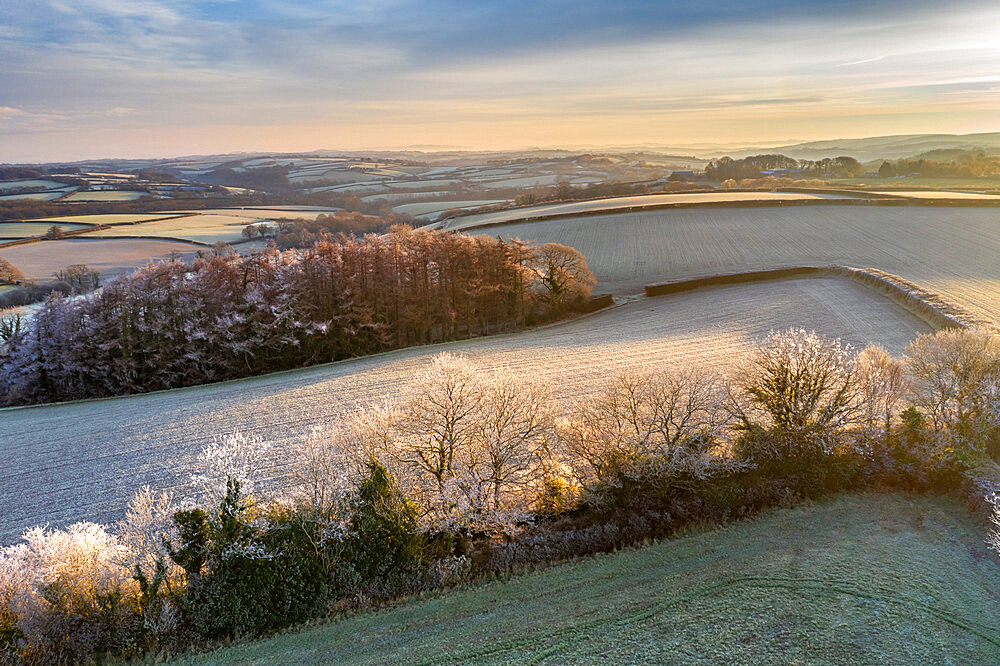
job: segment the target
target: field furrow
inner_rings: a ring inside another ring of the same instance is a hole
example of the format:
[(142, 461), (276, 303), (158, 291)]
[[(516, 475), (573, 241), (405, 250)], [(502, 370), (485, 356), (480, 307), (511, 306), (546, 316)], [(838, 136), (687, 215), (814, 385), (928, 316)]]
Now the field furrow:
[(580, 249), (598, 279), (597, 290), (623, 294), (640, 292), (644, 284), (672, 279), (800, 265), (846, 265), (881, 269), (901, 276), (939, 294), (983, 318), (1000, 323), (1000, 208), (956, 208), (800, 206), (786, 207), (658, 210), (638, 213), (567, 218), (492, 227), (482, 232), (538, 242), (557, 242)]

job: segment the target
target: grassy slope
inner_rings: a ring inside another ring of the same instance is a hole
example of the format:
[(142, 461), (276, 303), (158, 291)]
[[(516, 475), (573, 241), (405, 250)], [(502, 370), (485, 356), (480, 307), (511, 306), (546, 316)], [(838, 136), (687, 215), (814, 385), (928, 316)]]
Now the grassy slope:
[(794, 509), (772, 512), (758, 521), (742, 523), (616, 554), (589, 558), (512, 579), (405, 605), (389, 611), (360, 615), (335, 623), (201, 656), (195, 663), (415, 663), (426, 662), (607, 663), (997, 663), (1000, 658), (1000, 567), (983, 543), (982, 528), (969, 520), (962, 508), (945, 500), (885, 495), (849, 495)]

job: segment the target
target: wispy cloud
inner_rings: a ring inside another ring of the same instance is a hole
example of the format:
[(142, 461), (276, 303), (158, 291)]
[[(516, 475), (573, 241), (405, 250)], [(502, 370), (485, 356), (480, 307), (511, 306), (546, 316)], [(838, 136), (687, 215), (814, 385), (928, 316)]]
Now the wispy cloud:
[(763, 140), (793, 133), (803, 137), (940, 129), (948, 122), (954, 131), (987, 129), (990, 107), (1000, 115), (994, 90), (999, 61), (1000, 11), (994, 1), (964, 0), (943, 7), (928, 0), (803, 2), (788, 0), (747, 0), (707, 12), (696, 0), (593, 2), (574, 0), (423, 0), (303, 0), (36, 0), (5, 4), (0, 34), (0, 130), (4, 135), (0, 159), (72, 157), (104, 148), (120, 154), (159, 150), (155, 137), (169, 137), (169, 151), (190, 153), (232, 149), (277, 149), (425, 143), (507, 145), (617, 141), (690, 143), (732, 139)]

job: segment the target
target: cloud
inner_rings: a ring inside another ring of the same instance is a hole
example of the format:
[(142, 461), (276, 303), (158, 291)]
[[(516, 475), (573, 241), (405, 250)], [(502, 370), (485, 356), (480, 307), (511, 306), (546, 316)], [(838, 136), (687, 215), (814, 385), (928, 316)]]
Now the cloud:
[(884, 56), (875, 56), (877, 57), (868, 58), (835, 65), (835, 67), (845, 67), (876, 62), (878, 62), (884, 59)]
[[(6, 137), (59, 131), (70, 151), (74, 139), (104, 129), (123, 138), (173, 132), (180, 136), (206, 136), (209, 126), (273, 127), (272, 135), (293, 141), (298, 128), (330, 128), (331, 141), (343, 133), (385, 146), (383, 127), (407, 128), (415, 134), (401, 143), (460, 143), (446, 133), (467, 127), (471, 136), (490, 136), (491, 128), (522, 128), (532, 122), (559, 123), (579, 133), (576, 143), (600, 143), (598, 132), (633, 132), (635, 141), (686, 142), (711, 140), (723, 127), (767, 127), (794, 117), (817, 127), (838, 114), (911, 113), (916, 130), (931, 96), (943, 115), (948, 103), (966, 103), (978, 94), (977, 110), (996, 102), (991, 88), (967, 86), (957, 95), (927, 83), (988, 78), (1000, 69), (995, 40), (1000, 24), (996, 3), (967, 0), (942, 7), (925, 0), (811, 2), (764, 0), (725, 3), (708, 13), (700, 1), (621, 0), (614, 2), (499, 0), (371, 0), (307, 0), (292, 3), (276, 0), (37, 0), (6, 5), (0, 40), (0, 107), (22, 111), (16, 120), (0, 111)], [(577, 118), (605, 123), (588, 132)], [(179, 152), (198, 152), (194, 139)]]

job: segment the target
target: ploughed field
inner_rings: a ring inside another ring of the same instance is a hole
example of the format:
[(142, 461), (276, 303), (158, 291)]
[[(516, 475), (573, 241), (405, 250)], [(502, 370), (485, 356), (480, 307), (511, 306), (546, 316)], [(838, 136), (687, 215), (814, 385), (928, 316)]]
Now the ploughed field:
[(772, 511), (757, 519), (616, 553), (585, 558), (516, 577), (420, 600), (414, 598), (389, 611), (364, 613), (297, 633), (288, 633), (187, 659), (183, 663), (271, 664), (276, 663), (395, 664), (519, 663), (820, 664), (995, 664), (1000, 650), (1000, 608), (996, 601), (997, 565), (983, 542), (981, 527), (969, 520), (963, 507), (939, 498), (864, 494), (838, 496), (793, 509)]
[(466, 354), (484, 368), (503, 366), (549, 383), (558, 402), (587, 395), (619, 368), (698, 364), (723, 369), (751, 344), (775, 329), (802, 327), (861, 346), (879, 342), (896, 356), (915, 335), (931, 330), (923, 322), (874, 291), (849, 281), (832, 278), (806, 278), (714, 288), (636, 301), (570, 321), (526, 332), (409, 349), (261, 377), (152, 394), (67, 404), (0, 410), (0, 443), (5, 472), (0, 478), (0, 544), (12, 542), (25, 527), (48, 522), (57, 526), (84, 519), (105, 522), (119, 518), (135, 490), (146, 483), (156, 489), (175, 488), (182, 497), (189, 491), (193, 459), (214, 435), (237, 429), (260, 433), (276, 444), (272, 472), (277, 484), (282, 475), (281, 445), (306, 435), (315, 426), (333, 422), (355, 406), (402, 394), (433, 356), (442, 351)]
[(490, 227), (481, 233), (544, 243), (559, 242), (581, 251), (598, 280), (596, 290), (622, 294), (637, 293), (650, 282), (779, 267), (834, 264), (876, 268), (905, 277), (984, 318), (1000, 323), (1000, 208), (833, 206), (655, 210), (635, 213), (564, 218)]

